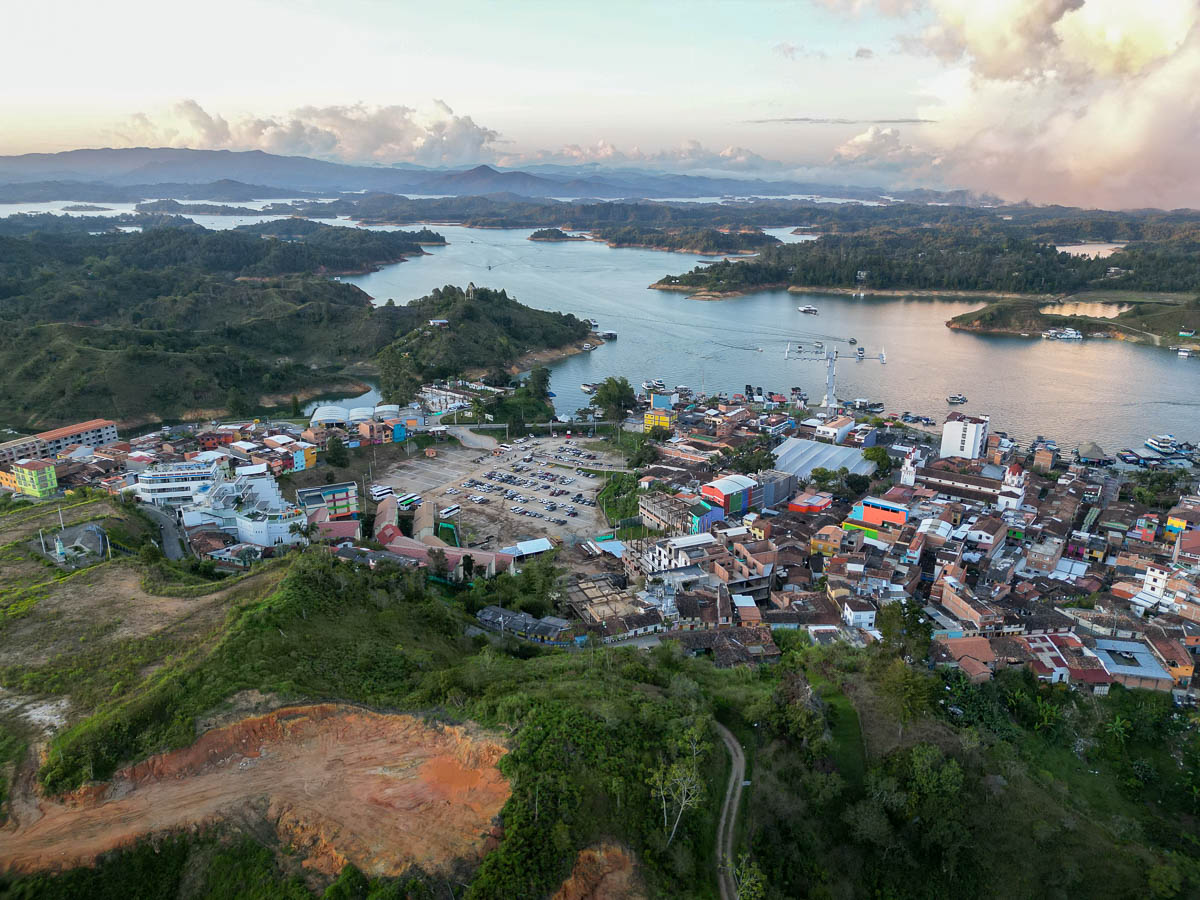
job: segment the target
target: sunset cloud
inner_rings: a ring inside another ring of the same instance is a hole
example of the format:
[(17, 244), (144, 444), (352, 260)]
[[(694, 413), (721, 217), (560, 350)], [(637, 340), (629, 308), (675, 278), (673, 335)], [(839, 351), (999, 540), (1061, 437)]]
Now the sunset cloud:
[(284, 155), (305, 155), (354, 162), (390, 163), (404, 161), (430, 165), (468, 164), (491, 158), (500, 134), (477, 123), (469, 116), (459, 116), (442, 100), (435, 100), (427, 113), (403, 105), (367, 106), (362, 104), (300, 107), (283, 116), (242, 117), (232, 121), (204, 109), (196, 100), (185, 99), (158, 116), (140, 112), (113, 130), (115, 139), (128, 145), (248, 150), (253, 149)]

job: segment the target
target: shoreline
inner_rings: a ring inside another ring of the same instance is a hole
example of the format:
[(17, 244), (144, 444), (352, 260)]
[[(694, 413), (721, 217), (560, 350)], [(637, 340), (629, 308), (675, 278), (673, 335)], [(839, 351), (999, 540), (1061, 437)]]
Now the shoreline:
[(1073, 295), (1046, 294), (1027, 294), (977, 291), (958, 291), (935, 289), (886, 289), (864, 290), (856, 288), (789, 285), (782, 283), (773, 283), (727, 291), (713, 290), (686, 285), (657, 282), (647, 286), (651, 289), (691, 294), (688, 299), (707, 300), (718, 300), (739, 297), (754, 293), (783, 290), (793, 294), (827, 294), (843, 296), (854, 296), (861, 293), (866, 297), (917, 297), (933, 299), (945, 298), (965, 300), (1037, 300), (1048, 303), (1061, 302)]
[[(596, 332), (589, 332), (586, 338), (555, 348), (530, 351), (521, 356), (504, 370), (511, 375), (516, 375), (529, 370), (536, 365), (549, 365), (585, 352), (582, 348), (582, 343), (588, 342), (597, 347), (607, 343), (597, 336)], [(470, 378), (480, 378), (488, 373), (489, 369), (472, 369), (464, 371), (464, 376)]]

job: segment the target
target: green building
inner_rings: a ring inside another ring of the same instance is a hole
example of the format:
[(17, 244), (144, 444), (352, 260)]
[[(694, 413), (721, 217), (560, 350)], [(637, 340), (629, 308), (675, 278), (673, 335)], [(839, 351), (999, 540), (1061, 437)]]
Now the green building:
[(13, 472), (16, 478), (18, 491), (26, 495), (40, 499), (52, 496), (58, 489), (54, 464), (46, 460), (24, 460), (13, 464)]

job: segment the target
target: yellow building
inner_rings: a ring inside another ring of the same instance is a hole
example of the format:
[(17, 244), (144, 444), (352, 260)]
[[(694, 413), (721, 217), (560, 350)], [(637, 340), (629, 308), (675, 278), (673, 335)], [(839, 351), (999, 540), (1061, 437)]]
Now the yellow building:
[(666, 428), (673, 431), (676, 420), (676, 414), (674, 410), (666, 409), (649, 409), (644, 414), (643, 423), (644, 431), (647, 432), (656, 427)]
[(810, 540), (810, 552), (815, 555), (834, 556), (839, 552), (843, 535), (843, 529), (836, 525), (827, 525), (819, 530)]
[(4, 468), (0, 468), (0, 488), (4, 488), (16, 492), (18, 488), (15, 472)]
[(44, 460), (24, 460), (13, 464), (13, 471), (16, 477), (17, 491), (32, 497), (41, 498), (52, 496), (57, 490), (57, 482), (54, 463)]

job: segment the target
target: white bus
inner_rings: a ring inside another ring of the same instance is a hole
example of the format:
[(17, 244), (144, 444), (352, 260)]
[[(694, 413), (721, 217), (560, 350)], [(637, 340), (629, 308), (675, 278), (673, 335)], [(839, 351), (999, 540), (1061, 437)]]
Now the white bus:
[(379, 484), (373, 484), (369, 490), (369, 496), (372, 501), (378, 502), (385, 498), (394, 494), (394, 490), (391, 486)]
[(410, 493), (397, 498), (397, 507), (401, 510), (407, 510), (414, 509), (421, 504), (421, 498), (419, 495)]
[(459, 505), (453, 505), (440, 510), (440, 517), (444, 519), (451, 518), (458, 514), (461, 508)]

